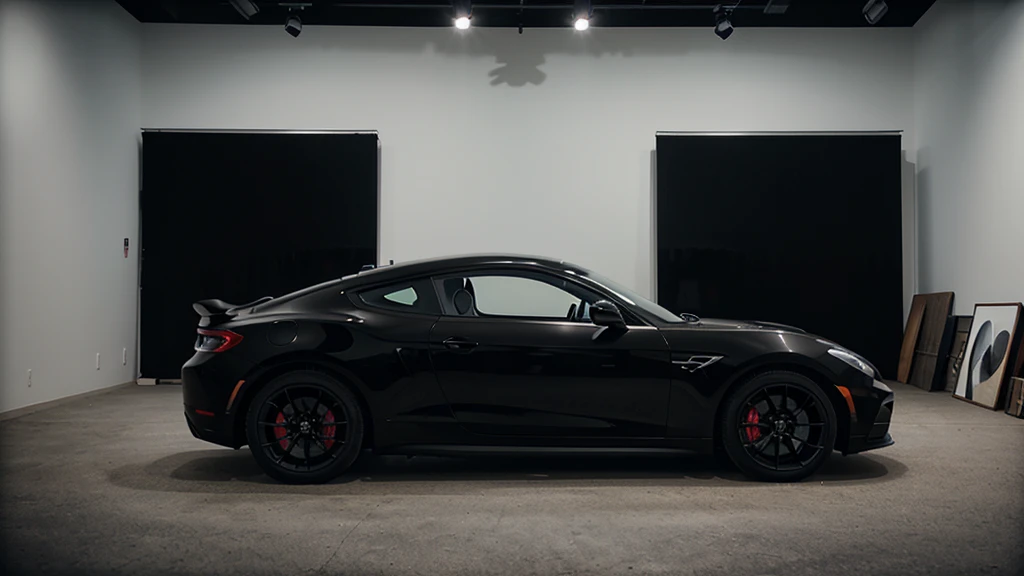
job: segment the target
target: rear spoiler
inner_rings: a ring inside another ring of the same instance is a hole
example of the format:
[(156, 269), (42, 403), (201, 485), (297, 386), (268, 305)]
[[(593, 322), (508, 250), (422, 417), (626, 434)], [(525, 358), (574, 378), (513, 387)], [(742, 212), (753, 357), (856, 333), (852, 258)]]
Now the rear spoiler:
[[(358, 272), (369, 271), (378, 268), (378, 266), (374, 264), (363, 264)], [(387, 265), (381, 265), (386, 266), (394, 265), (394, 261), (392, 258)]]
[(210, 299), (197, 302), (193, 304), (193, 309), (203, 318), (211, 318), (219, 317), (218, 320), (225, 320), (236, 315), (242, 309), (249, 308), (268, 301), (272, 300), (272, 297), (267, 296), (251, 302), (239, 305), (228, 303), (218, 299)]

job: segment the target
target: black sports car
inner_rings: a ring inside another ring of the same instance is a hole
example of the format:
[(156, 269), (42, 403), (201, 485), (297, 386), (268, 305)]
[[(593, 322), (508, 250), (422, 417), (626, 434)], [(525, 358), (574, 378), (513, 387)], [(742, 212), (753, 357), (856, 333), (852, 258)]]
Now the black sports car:
[(888, 431), (894, 396), (871, 364), (848, 349), (795, 328), (769, 323), (702, 319), (686, 314), (678, 316), (603, 277), (569, 263), (535, 257), (492, 255), (435, 259), (371, 269), (280, 297), (237, 306), (210, 299), (193, 305), (201, 316), (194, 356), (182, 368), (185, 417), (195, 437), (229, 447), (247, 446), (266, 473), (285, 482), (323, 482), (346, 470), (364, 448), (379, 453), (454, 455), (525, 452), (561, 453), (601, 451), (710, 452), (720, 448), (746, 474), (763, 480), (794, 481), (815, 472), (835, 448), (845, 454), (892, 445)]

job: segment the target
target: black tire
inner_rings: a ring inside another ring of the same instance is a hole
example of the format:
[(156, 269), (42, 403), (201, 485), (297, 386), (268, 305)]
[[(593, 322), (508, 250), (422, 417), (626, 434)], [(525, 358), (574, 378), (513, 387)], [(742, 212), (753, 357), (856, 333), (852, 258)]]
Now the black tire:
[(723, 445), (731, 461), (746, 475), (759, 480), (778, 482), (794, 482), (813, 474), (827, 460), (834, 448), (837, 431), (837, 418), (833, 406), (821, 388), (814, 382), (801, 374), (785, 371), (773, 371), (757, 375), (734, 390), (725, 400), (720, 432)]
[(250, 405), (246, 418), (246, 436), (251, 453), (259, 465), (269, 476), (285, 483), (300, 484), (322, 483), (331, 480), (345, 471), (359, 455), (364, 435), (364, 420), (359, 401), (348, 387), (326, 373), (310, 370), (301, 370), (283, 374), (273, 379), (260, 389)]

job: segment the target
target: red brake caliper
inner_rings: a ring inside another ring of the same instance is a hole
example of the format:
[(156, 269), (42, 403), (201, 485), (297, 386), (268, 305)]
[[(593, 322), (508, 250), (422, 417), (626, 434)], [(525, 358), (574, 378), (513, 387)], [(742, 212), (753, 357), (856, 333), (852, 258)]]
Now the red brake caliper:
[(324, 445), (326, 449), (330, 449), (336, 441), (333, 439), (336, 433), (335, 418), (332, 411), (328, 410), (323, 419), (323, 424), (321, 433), (324, 438)]
[[(747, 426), (745, 431), (746, 431), (747, 440), (752, 443), (761, 437), (761, 432), (760, 427), (754, 426)], [(746, 416), (745, 423), (750, 424), (755, 424), (759, 423), (759, 414), (756, 408), (751, 407)]]
[(285, 439), (287, 435), (287, 428), (283, 425), (286, 420), (283, 412), (279, 412), (275, 420), (276, 423), (282, 424), (282, 426), (273, 428), (274, 434), (283, 450), (287, 450), (289, 446), (288, 441)]

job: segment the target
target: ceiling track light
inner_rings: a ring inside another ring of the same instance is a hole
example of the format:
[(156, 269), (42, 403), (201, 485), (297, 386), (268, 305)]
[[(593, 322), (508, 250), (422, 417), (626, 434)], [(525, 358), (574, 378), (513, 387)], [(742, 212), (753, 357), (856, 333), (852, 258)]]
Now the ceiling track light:
[(462, 31), (469, 28), (471, 24), (472, 12), (472, 4), (471, 0), (453, 0), (452, 5), (454, 13), (454, 26)]
[(248, 20), (259, 12), (259, 8), (255, 3), (250, 0), (229, 0), (230, 5), (244, 18)]
[(287, 33), (294, 37), (298, 37), (301, 34), (303, 25), (300, 12), (307, 7), (312, 6), (312, 3), (304, 2), (280, 2), (279, 7), (288, 8), (288, 13), (285, 20), (284, 28)]
[(729, 18), (733, 10), (724, 8), (722, 5), (717, 5), (713, 10), (715, 22), (714, 33), (723, 40), (728, 39), (734, 31), (734, 27)]
[(574, 28), (578, 31), (586, 31), (589, 27), (589, 20), (591, 19), (593, 11), (593, 6), (591, 0), (574, 0), (574, 12), (573, 12)]
[(298, 37), (301, 33), (302, 29), (302, 21), (298, 13), (290, 11), (286, 18), (284, 28), (287, 33), (294, 37)]
[(868, 0), (865, 5), (862, 12), (867, 22), (871, 25), (877, 24), (886, 14), (888, 10), (888, 7), (885, 0)]

